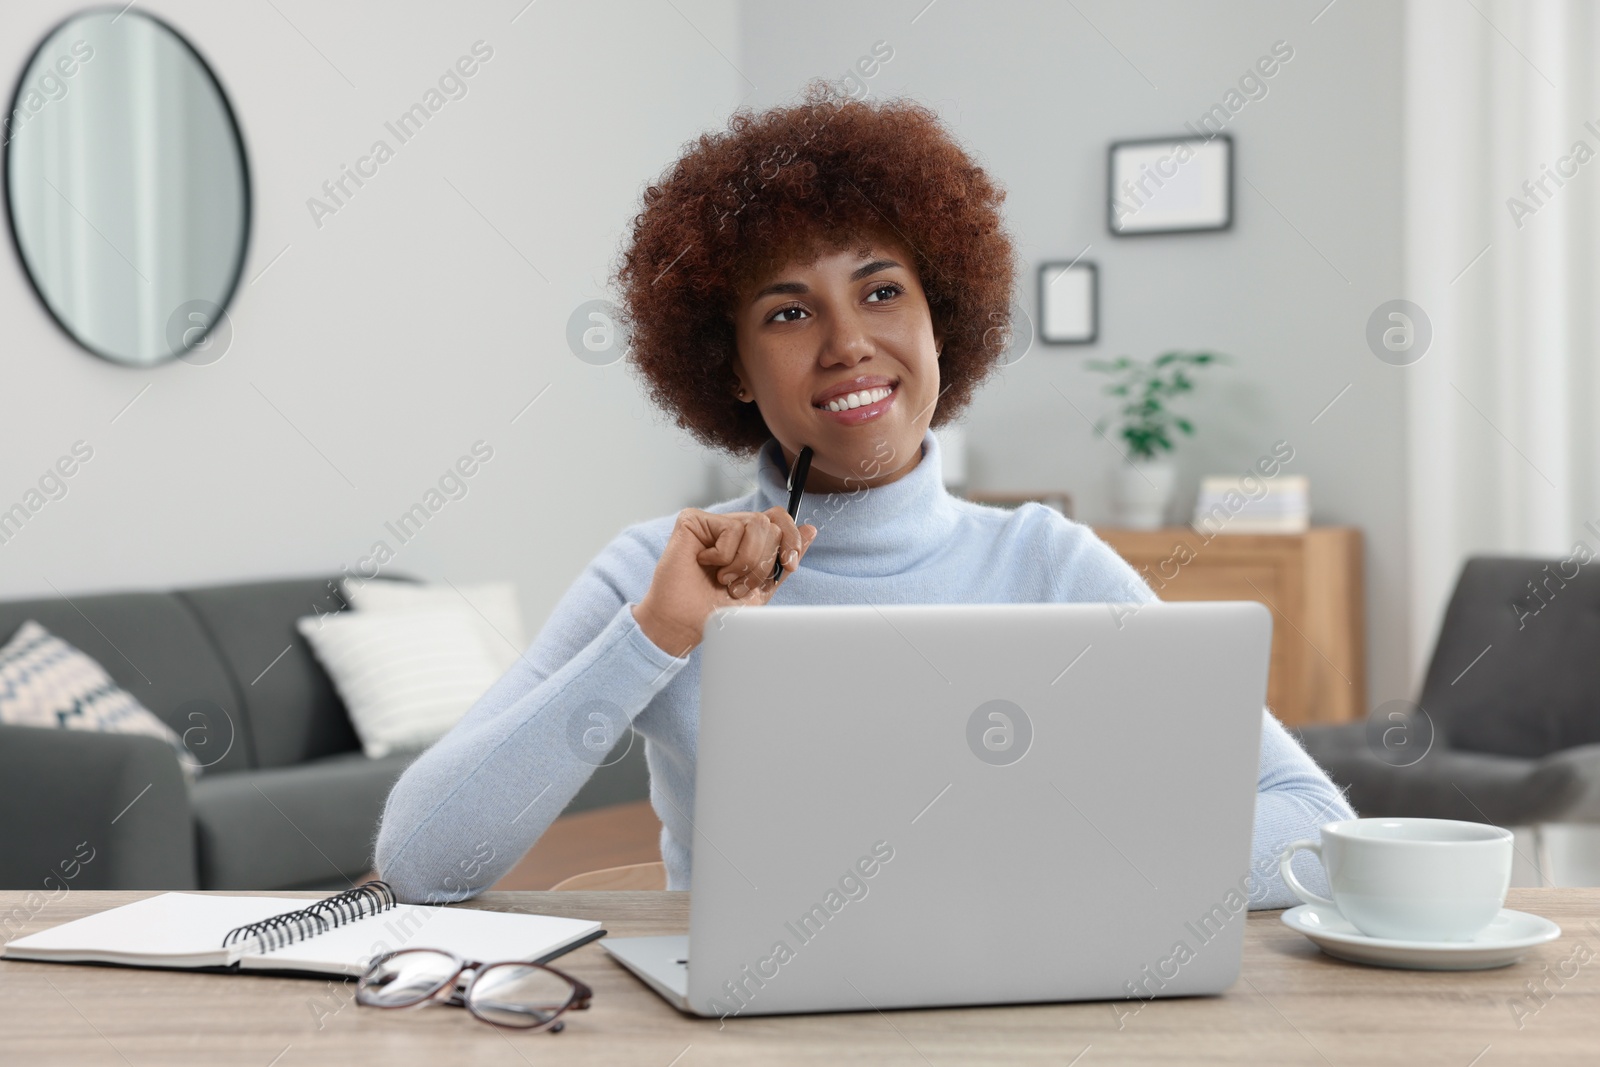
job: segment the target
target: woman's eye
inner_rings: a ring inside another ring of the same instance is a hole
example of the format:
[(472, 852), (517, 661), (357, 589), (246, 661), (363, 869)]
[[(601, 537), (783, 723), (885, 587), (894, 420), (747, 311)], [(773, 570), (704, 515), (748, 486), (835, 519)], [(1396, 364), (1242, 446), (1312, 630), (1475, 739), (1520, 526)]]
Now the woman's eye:
[(792, 322), (795, 319), (782, 319), (779, 317), (790, 312), (802, 312), (804, 309), (798, 306), (789, 306), (781, 309), (773, 314), (770, 321)]
[(897, 295), (904, 291), (899, 285), (891, 283), (887, 283), (874, 289), (871, 295), (876, 295), (885, 291)]

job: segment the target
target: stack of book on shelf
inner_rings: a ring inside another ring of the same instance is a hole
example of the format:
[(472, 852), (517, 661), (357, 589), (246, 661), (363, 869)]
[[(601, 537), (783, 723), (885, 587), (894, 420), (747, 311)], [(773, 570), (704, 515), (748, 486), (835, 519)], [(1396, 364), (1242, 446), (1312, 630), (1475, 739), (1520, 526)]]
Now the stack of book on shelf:
[(1197, 531), (1209, 535), (1220, 533), (1297, 533), (1306, 531), (1310, 524), (1309, 488), (1308, 479), (1305, 475), (1282, 475), (1271, 478), (1249, 477), (1207, 477), (1203, 479), (1197, 501), (1192, 525)]

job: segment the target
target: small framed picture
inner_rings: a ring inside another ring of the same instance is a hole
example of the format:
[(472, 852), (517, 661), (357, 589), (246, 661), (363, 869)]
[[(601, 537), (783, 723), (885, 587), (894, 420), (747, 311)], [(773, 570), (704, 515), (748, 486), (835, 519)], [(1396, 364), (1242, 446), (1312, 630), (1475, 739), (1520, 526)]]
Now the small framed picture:
[(1064, 345), (1096, 343), (1098, 331), (1098, 273), (1096, 264), (1080, 260), (1069, 262), (1047, 262), (1040, 265), (1038, 275), (1039, 338), (1043, 343)]
[(1225, 230), (1231, 227), (1233, 202), (1233, 141), (1227, 133), (1208, 136), (1182, 136), (1111, 143), (1108, 155), (1108, 228), (1113, 235), (1124, 236)]

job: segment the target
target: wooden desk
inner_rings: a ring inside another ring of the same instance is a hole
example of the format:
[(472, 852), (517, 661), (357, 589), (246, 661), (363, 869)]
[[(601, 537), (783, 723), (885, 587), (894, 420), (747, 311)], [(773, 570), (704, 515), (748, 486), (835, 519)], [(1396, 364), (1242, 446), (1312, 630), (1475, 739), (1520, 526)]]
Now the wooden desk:
[(1267, 605), (1274, 615), (1267, 704), (1285, 725), (1350, 722), (1367, 716), (1361, 531), (1356, 527), (1321, 526), (1296, 534), (1213, 533), (1208, 537), (1188, 526), (1145, 531), (1096, 526), (1095, 532), (1136, 569), (1162, 600), (1254, 600)]
[[(518, 1034), (499, 1030), (445, 1006), (393, 1013), (358, 1007), (352, 1001), (354, 983), (0, 960), (0, 1063), (13, 1064), (299, 1067), (311, 1064), (587, 1064), (689, 1067), (706, 1064), (1073, 1064), (1305, 1064), (1482, 1067), (1528, 1063), (1594, 1064), (1600, 1053), (1600, 889), (1512, 889), (1508, 905), (1551, 917), (1564, 934), (1507, 969), (1458, 973), (1397, 971), (1336, 961), (1281, 924), (1276, 910), (1249, 914), (1241, 979), (1221, 997), (743, 1018), (722, 1022), (683, 1017), (592, 944), (574, 951), (557, 964), (595, 987), (595, 1003), (558, 1034)], [(599, 919), (617, 936), (684, 932), (689, 918), (687, 893), (487, 893), (466, 905)], [(17, 931), (17, 936), (151, 894), (79, 891), (47, 904)], [(0, 892), (0, 915), (24, 908), (25, 892)], [(269, 894), (314, 900), (327, 894)]]

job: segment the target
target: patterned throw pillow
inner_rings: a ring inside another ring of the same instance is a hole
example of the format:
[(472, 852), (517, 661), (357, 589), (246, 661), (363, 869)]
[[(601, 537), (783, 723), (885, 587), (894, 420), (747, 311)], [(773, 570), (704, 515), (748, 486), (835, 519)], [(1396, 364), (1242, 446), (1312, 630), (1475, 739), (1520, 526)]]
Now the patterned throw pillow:
[(146, 735), (162, 738), (172, 746), (187, 777), (192, 783), (199, 774), (199, 764), (184, 746), (178, 735), (128, 692), (117, 685), (94, 659), (29, 619), (0, 651), (0, 724)]

